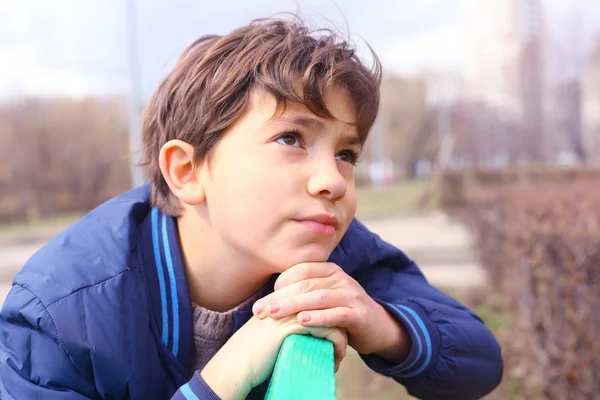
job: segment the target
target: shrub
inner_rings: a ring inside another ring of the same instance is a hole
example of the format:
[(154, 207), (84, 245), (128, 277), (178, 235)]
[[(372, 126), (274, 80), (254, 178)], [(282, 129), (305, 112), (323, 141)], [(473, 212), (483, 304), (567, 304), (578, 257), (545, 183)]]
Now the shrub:
[(567, 399), (591, 399), (600, 392), (600, 292), (600, 180), (589, 180), (527, 187), (506, 187), (474, 192), (468, 197), (463, 216), (474, 230), (477, 250), (482, 264), (489, 272), (492, 284), (509, 300), (509, 308), (514, 318), (511, 337), (505, 348), (507, 378), (518, 383), (520, 393), (527, 398)]

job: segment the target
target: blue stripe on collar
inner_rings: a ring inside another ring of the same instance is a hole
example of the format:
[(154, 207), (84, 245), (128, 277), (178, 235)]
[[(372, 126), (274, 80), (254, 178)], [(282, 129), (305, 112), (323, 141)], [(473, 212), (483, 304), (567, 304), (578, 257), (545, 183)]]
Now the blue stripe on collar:
[(165, 215), (157, 208), (153, 208), (150, 214), (141, 225), (140, 242), (141, 256), (147, 278), (151, 302), (154, 312), (154, 316), (162, 342), (177, 359), (182, 363), (182, 367), (188, 369), (188, 359), (192, 338), (192, 310), (185, 270), (179, 240), (175, 218)]
[(162, 214), (162, 233), (163, 245), (166, 261), (169, 279), (173, 321), (173, 342), (172, 351), (175, 356), (178, 356), (179, 344), (179, 303), (177, 293), (177, 287), (174, 272), (173, 260), (168, 239), (166, 215)]
[(154, 259), (157, 271), (161, 301), (162, 331), (162, 340), (165, 345), (168, 345), (169, 336), (168, 321), (167, 299), (164, 275), (163, 270), (162, 260), (160, 252), (158, 233), (158, 208), (153, 208), (151, 212), (152, 224), (152, 240)]

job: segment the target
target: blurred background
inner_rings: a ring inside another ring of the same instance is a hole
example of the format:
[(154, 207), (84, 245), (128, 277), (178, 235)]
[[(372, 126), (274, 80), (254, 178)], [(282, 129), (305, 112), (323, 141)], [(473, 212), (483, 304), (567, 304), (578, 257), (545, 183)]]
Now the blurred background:
[[(201, 34), (224, 34), (256, 17), (296, 11), (312, 25), (350, 32), (362, 55), (366, 54), (364, 40), (374, 48), (384, 67), (381, 110), (356, 171), (359, 200), (358, 215), (368, 227), (404, 251), (420, 265), (429, 282), (476, 310), (502, 343), (506, 366), (502, 383), (489, 399), (594, 399), (600, 391), (600, 313), (594, 311), (600, 306), (600, 4), (597, 0), (442, 0), (254, 1), (78, 0), (24, 0), (17, 2), (3, 0), (0, 9), (0, 304), (10, 289), (12, 279), (29, 256), (61, 230), (100, 203), (143, 181), (134, 151), (139, 147), (140, 111), (162, 78), (169, 72), (182, 50)], [(403, 388), (368, 371), (356, 354), (349, 355), (337, 377), (339, 399), (408, 399)]]

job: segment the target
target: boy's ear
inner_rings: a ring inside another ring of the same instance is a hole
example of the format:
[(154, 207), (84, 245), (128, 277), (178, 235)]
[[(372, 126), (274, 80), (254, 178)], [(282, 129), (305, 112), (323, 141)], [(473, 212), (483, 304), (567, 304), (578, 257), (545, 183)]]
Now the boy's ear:
[(200, 171), (194, 163), (194, 149), (192, 145), (180, 140), (170, 140), (162, 146), (159, 155), (159, 165), (161, 172), (171, 191), (184, 203), (190, 205), (197, 205), (205, 200), (205, 195), (204, 188), (200, 179)]

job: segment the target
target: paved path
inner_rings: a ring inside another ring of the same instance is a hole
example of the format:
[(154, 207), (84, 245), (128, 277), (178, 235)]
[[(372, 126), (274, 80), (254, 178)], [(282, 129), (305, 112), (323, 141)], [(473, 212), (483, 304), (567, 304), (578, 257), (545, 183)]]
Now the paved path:
[(486, 276), (476, 260), (472, 250), (472, 239), (468, 230), (463, 225), (449, 219), (446, 215), (437, 212), (425, 216), (401, 217), (370, 221), (366, 221), (365, 225), (383, 239), (401, 249), (417, 263), (430, 283), (438, 287), (461, 288), (476, 287), (486, 284)]
[[(366, 226), (387, 241), (400, 248), (420, 266), (424, 274), (431, 284), (444, 288), (459, 288), (479, 286), (485, 284), (485, 275), (474, 259), (471, 249), (471, 239), (469, 233), (462, 225), (452, 222), (444, 215), (439, 212), (425, 216), (403, 217), (397, 217), (378, 220), (365, 221)], [(24, 244), (0, 245), (0, 305), (10, 289), (10, 282), (26, 260), (46, 242), (42, 240)]]

